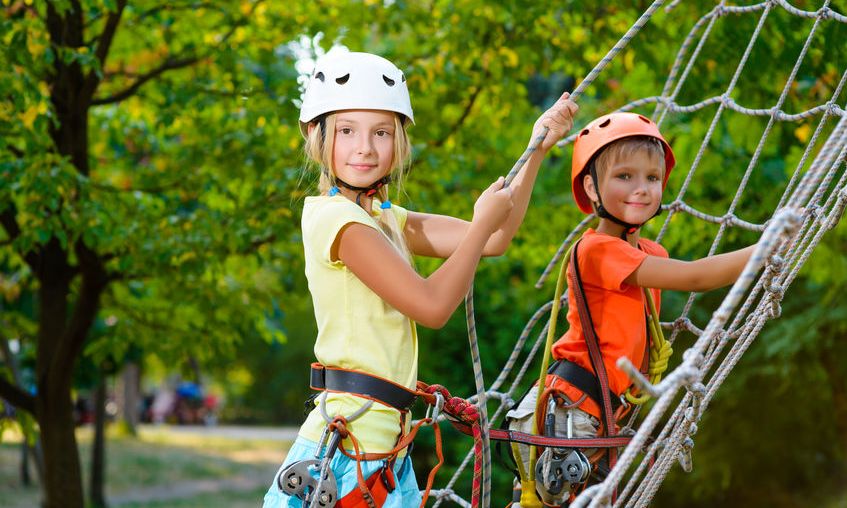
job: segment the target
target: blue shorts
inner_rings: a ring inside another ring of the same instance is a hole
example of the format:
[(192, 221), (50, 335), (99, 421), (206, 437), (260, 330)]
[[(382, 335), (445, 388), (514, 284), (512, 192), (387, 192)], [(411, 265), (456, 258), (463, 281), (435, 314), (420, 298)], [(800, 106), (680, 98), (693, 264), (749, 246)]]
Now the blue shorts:
[[(273, 479), (270, 487), (264, 498), (263, 508), (300, 508), (304, 506), (302, 500), (287, 495), (280, 490), (277, 484), (277, 477), (280, 471), (291, 463), (301, 460), (313, 460), (317, 443), (303, 438), (299, 436), (290, 449), (282, 465)], [(383, 508), (407, 508), (420, 506), (422, 500), (409, 454), (402, 459), (398, 459), (393, 467), (396, 478), (396, 489), (388, 494)], [(330, 467), (335, 477), (340, 499), (354, 489), (358, 488), (356, 461), (351, 459), (339, 452), (335, 454), (330, 463)], [(361, 461), (362, 472), (365, 479), (384, 466), (384, 461)]]

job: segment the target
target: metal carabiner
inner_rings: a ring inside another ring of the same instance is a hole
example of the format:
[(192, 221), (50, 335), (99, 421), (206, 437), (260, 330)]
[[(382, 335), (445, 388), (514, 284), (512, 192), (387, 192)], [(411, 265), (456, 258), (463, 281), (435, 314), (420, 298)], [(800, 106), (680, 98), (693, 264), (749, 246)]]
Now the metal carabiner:
[(441, 393), (436, 391), (434, 394), (436, 399), (435, 403), (427, 408), (424, 419), (431, 419), (432, 423), (435, 423), (440, 415), (445, 401), (444, 397)]

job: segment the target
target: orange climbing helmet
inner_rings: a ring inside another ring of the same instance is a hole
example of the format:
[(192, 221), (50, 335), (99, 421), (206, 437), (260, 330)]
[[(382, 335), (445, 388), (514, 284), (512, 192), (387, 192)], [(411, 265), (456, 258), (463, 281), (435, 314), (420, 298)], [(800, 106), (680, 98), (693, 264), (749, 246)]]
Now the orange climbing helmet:
[(665, 156), (665, 171), (663, 180), (662, 189), (666, 186), (670, 173), (675, 164), (675, 158), (670, 146), (661, 134), (656, 124), (645, 116), (639, 114), (626, 112), (616, 112), (599, 117), (588, 124), (577, 136), (574, 142), (571, 177), (573, 196), (580, 210), (587, 214), (593, 213), (591, 201), (585, 192), (582, 182), (582, 177), (594, 157), (605, 147), (614, 141), (633, 136), (648, 136), (658, 139), (663, 145)]

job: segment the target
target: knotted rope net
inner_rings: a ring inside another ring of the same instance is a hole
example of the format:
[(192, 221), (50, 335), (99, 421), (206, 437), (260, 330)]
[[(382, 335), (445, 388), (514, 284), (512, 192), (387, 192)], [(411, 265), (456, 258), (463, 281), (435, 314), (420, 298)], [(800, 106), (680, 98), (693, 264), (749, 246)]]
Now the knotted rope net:
[[(842, 73), (829, 98), (799, 111), (784, 111), (789, 92), (797, 85), (798, 73), (812, 50), (826, 43), (843, 45), (843, 41), (827, 41), (817, 37), (825, 23), (847, 24), (847, 16), (831, 7), (830, 0), (823, 1), (815, 12), (800, 9), (783, 0), (770, 0), (748, 5), (732, 5), (722, 0), (701, 15), (680, 45), (660, 95), (634, 100), (618, 110), (625, 111), (654, 107), (653, 120), (660, 125), (674, 115), (686, 115), (709, 108), (716, 108), (699, 148), (674, 199), (662, 208), (667, 212), (656, 240), (661, 241), (675, 216), (687, 217), (718, 225), (718, 230), (708, 249), (708, 256), (716, 254), (728, 231), (736, 228), (761, 234), (758, 245), (740, 277), (705, 324), (699, 327), (691, 316), (699, 295), (690, 293), (678, 318), (661, 325), (670, 331), (671, 344), (685, 331), (697, 339), (683, 354), (681, 363), (654, 387), (624, 358), (619, 363), (641, 389), (656, 399), (641, 419), (636, 409), (625, 425), (635, 434), (604, 482), (587, 488), (575, 501), (573, 507), (647, 507), (675, 462), (688, 472), (692, 467), (691, 453), (697, 426), (714, 395), (769, 320), (780, 317), (782, 298), (824, 235), (838, 224), (847, 205), (847, 117), (842, 96), (847, 80), (847, 50), (840, 53), (845, 59), (833, 63)], [(729, 112), (766, 119), (766, 125), (725, 213), (708, 213), (686, 200), (723, 116)], [(733, 98), (755, 47), (769, 21), (787, 16), (806, 19), (813, 24), (773, 105), (746, 105)], [(494, 422), (503, 417), (543, 346), (553, 301), (546, 302), (529, 318), (500, 374), (486, 389), (482, 379), (473, 316), (472, 298), (469, 294), (467, 309), (470, 340), (478, 393), (469, 400), (481, 403), (482, 423)], [(762, 155), (777, 122), (817, 122), (784, 188), (774, 187), (781, 197), (767, 220), (759, 223), (741, 218), (738, 211), (754, 171), (763, 171)], [(681, 90), (697, 65), (704, 65), (703, 50), (719, 23), (736, 21), (742, 16), (757, 19), (737, 65), (722, 92), (688, 105), (678, 102)], [(577, 98), (641, 29), (664, 1), (655, 1), (571, 95)], [(455, 490), (456, 482), (475, 454), (472, 448), (443, 488), (432, 492), (436, 507), (447, 500), (464, 507), (472, 506)], [(568, 234), (535, 286), (541, 287), (569, 248), (595, 219), (589, 215)], [(484, 461), (482, 507), (490, 506), (490, 457)], [(511, 181), (532, 150), (530, 146), (506, 178)], [(486, 410), (487, 400), (497, 406), (490, 416)], [(532, 342), (529, 338), (539, 323), (544, 323)], [(568, 145), (575, 135), (560, 142)], [(678, 4), (671, 1), (668, 11)]]

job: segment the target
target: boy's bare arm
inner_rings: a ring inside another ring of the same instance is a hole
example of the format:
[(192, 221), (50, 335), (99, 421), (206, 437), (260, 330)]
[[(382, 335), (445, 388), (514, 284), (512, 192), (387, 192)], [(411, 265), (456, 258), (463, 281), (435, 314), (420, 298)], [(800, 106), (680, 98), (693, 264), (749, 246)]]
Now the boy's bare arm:
[(648, 256), (642, 263), (625, 281), (629, 284), (652, 288), (684, 291), (703, 292), (719, 288), (731, 284), (737, 280), (750, 257), (755, 246), (753, 245), (742, 249), (692, 261), (684, 261), (653, 256)]

